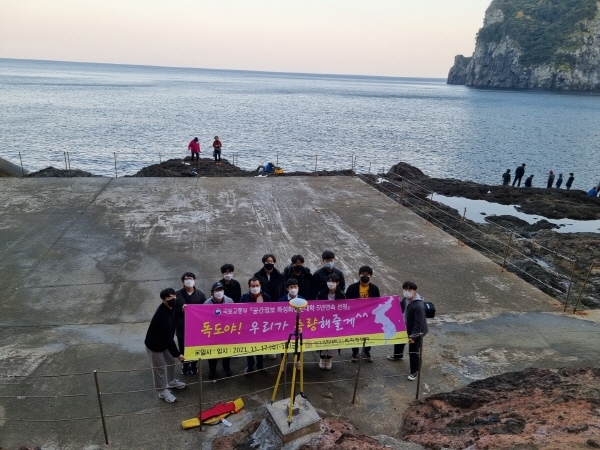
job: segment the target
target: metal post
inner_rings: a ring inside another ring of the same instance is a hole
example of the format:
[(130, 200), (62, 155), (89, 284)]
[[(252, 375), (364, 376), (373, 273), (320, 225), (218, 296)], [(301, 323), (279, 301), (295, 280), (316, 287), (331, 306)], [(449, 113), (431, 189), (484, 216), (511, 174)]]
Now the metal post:
[(367, 173), (371, 174), (371, 166), (372, 162), (370, 162), (369, 165), (369, 172)]
[[(424, 340), (424, 336), (422, 333), (420, 336), (419, 361), (419, 365), (417, 377), (417, 383), (416, 398), (418, 401), (420, 389), (420, 382), (422, 363), (423, 348)], [(410, 352), (409, 354), (409, 359), (410, 357)]]
[(114, 160), (115, 174), (115, 178), (119, 177), (118, 176), (117, 167), (117, 161), (116, 152), (114, 152)]
[(160, 177), (164, 176), (161, 174), (163, 173), (162, 170), (162, 162), (161, 155), (159, 152), (159, 161)]
[(103, 429), (105, 440), (105, 444), (109, 446), (109, 441), (108, 437), (106, 424), (101, 397), (100, 389), (99, 386), (97, 370), (93, 371), (98, 400), (99, 406), (102, 422)]
[(579, 303), (584, 290), (595, 264), (595, 261), (593, 261), (588, 272), (583, 285), (580, 292), (573, 310), (573, 313), (575, 313)]
[(502, 265), (502, 269), (501, 272), (504, 272), (505, 265), (508, 255), (510, 249), (510, 245), (512, 241), (513, 233), (514, 233), (512, 230), (506, 247), (506, 249)]
[(429, 201), (427, 214), (426, 221), (426, 225), (429, 222), (431, 206), (432, 206), (432, 202), (434, 193), (433, 192), (431, 194), (430, 201)]
[(318, 155), (315, 155), (315, 169), (314, 171), (316, 176), (317, 172), (317, 167), (318, 159)]
[(351, 157), (351, 168), (352, 172), (354, 170), (355, 154), (352, 154)]
[(401, 205), (403, 205), (403, 199), (404, 195), (405, 183), (404, 178), (402, 178), (401, 185), (400, 202)]
[(68, 171), (68, 176), (71, 177), (71, 172), (70, 159), (70, 155), (68, 151), (67, 152)]
[(66, 170), (68, 175), (68, 169), (67, 160), (66, 151), (64, 151), (63, 154), (64, 154), (65, 166), (65, 172)]
[(569, 285), (566, 296), (564, 310), (563, 308), (563, 312), (566, 312), (567, 307), (571, 289), (574, 272), (575, 270), (576, 260), (573, 260), (573, 264), (571, 272), (569, 281)]
[(357, 390), (360, 374), (363, 356), (364, 354), (367, 338), (363, 338), (363, 341), (362, 350), (359, 356), (359, 364), (355, 383), (353, 396), (352, 400), (352, 404), (355, 404), (356, 394), (357, 394)]
[[(199, 403), (199, 412), (201, 416), (202, 408), (202, 396), (203, 392), (202, 385), (203, 384), (202, 379), (203, 379), (202, 374), (202, 360), (200, 357), (197, 362), (198, 371), (199, 391), (199, 395), (198, 399)], [(199, 431), (202, 432), (203, 428), (202, 420), (200, 417)]]
[(457, 239), (457, 243), (460, 244), (460, 235), (461, 237), (464, 221), (465, 221), (466, 213), (467, 208), (464, 208), (464, 210), (460, 225), (459, 234)]
[(277, 152), (276, 157), (276, 166), (278, 166), (278, 160), (279, 152)]
[(20, 164), (21, 166), (22, 172), (22, 176), (25, 176), (23, 166), (21, 152), (19, 151)]

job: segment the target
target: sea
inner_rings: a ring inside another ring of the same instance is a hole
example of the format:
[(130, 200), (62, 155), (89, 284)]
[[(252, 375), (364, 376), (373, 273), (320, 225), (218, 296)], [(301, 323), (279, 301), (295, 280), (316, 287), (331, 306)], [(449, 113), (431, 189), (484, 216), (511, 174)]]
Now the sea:
[(223, 144), (223, 157), (249, 171), (270, 161), (289, 171), (339, 170), (352, 168), (361, 173), (382, 173), (401, 160), (415, 166), (430, 176), (469, 180), (500, 185), (502, 172), (526, 163), (526, 176), (534, 173), (534, 186), (545, 186), (548, 172), (575, 174), (574, 188), (587, 189), (600, 181), (600, 95), (541, 91), (494, 90), (449, 85), (442, 79), (242, 71), (7, 59), (0, 59), (0, 156), (33, 171), (48, 167), (80, 169), (104, 176), (132, 175), (145, 166), (186, 156), (189, 141), (198, 136), (204, 157), (212, 157), (212, 140), (217, 134)]

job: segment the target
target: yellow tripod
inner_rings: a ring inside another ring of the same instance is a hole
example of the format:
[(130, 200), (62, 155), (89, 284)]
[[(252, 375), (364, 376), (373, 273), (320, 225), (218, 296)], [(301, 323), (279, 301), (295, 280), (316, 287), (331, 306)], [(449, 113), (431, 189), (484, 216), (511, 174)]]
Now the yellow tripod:
[(287, 363), (287, 357), (291, 340), (294, 336), (294, 356), (291, 387), (290, 402), (288, 417), (288, 426), (292, 423), (293, 406), (295, 397), (295, 387), (297, 367), (299, 361), (300, 383), (300, 395), (305, 398), (303, 387), (303, 341), (302, 334), (299, 330), (300, 326), (300, 313), (307, 305), (306, 300), (296, 298), (289, 301), (290, 305), (296, 310), (296, 322), (294, 332), (290, 333), (286, 342), (283, 356), (271, 400), (271, 405), (275, 400), (281, 377)]

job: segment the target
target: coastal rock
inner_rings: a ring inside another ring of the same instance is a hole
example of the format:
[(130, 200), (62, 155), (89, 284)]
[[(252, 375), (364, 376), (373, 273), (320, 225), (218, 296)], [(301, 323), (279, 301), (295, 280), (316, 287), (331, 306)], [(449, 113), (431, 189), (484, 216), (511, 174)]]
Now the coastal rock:
[(518, 3), (507, 0), (493, 0), (486, 12), (484, 23), (477, 36), (476, 48), (471, 59), (458, 54), (448, 76), (448, 83), (479, 87), (590, 91), (600, 91), (600, 3), (595, 0), (575, 0), (571, 2), (539, 2), (535, 0), (524, 0)]

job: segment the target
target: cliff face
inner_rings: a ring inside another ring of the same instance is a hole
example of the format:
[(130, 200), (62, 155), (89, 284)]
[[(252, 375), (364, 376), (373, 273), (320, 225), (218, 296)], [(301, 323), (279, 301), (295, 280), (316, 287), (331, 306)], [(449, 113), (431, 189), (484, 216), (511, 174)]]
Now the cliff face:
[(478, 32), (476, 48), (471, 59), (458, 55), (448, 77), (448, 83), (480, 87), (600, 91), (600, 2), (587, 0), (544, 0), (493, 0), (486, 12), (483, 28)]

